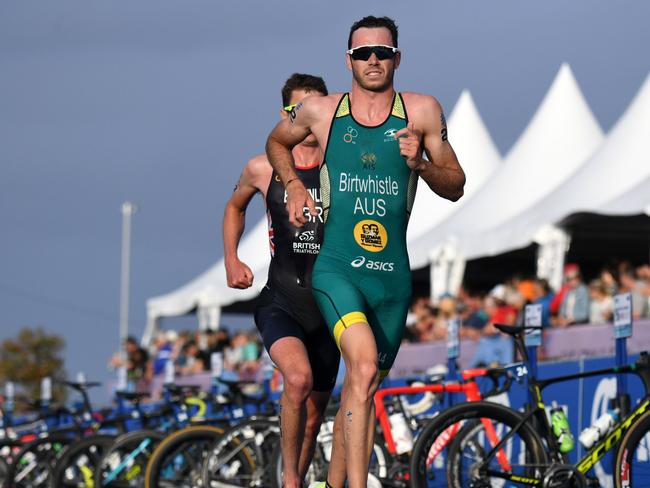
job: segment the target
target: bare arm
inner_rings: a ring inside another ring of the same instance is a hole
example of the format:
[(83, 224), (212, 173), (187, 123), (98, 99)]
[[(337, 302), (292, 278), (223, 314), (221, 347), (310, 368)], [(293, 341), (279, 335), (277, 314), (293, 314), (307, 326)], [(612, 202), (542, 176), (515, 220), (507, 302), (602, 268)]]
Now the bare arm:
[(245, 227), (245, 220), (246, 210), (252, 198), (259, 190), (257, 182), (260, 178), (260, 165), (264, 162), (255, 157), (245, 167), (236, 185), (233, 193), (226, 205), (224, 213), (223, 230), (224, 257), (228, 287), (246, 289), (252, 285), (254, 277), (252, 272), (248, 266), (239, 260), (237, 252), (238, 246)]
[(295, 107), (290, 116), (278, 123), (269, 136), (266, 145), (266, 151), (269, 161), (284, 183), (287, 193), (287, 209), (290, 223), (300, 228), (306, 221), (303, 208), (308, 207), (313, 216), (317, 214), (313, 200), (298, 177), (295, 168), (295, 162), (291, 151), (298, 144), (306, 138), (311, 132), (310, 126), (314, 118), (316, 112), (313, 106), (315, 103), (311, 97), (307, 97)]
[(414, 126), (410, 128), (415, 137), (421, 139), (428, 161), (423, 158), (421, 148), (417, 147), (418, 155), (413, 153), (411, 165), (407, 160), (407, 164), (419, 174), (433, 191), (440, 196), (455, 202), (462, 197), (464, 192), (465, 176), (454, 151), (448, 140), (447, 125), (442, 108), (437, 100), (431, 96), (418, 95), (412, 111)]

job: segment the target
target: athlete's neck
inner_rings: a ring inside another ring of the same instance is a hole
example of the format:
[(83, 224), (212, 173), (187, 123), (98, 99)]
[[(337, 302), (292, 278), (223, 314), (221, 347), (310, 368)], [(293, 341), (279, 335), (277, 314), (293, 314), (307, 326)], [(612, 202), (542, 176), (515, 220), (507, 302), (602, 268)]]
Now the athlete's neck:
[(322, 159), (322, 153), (318, 145), (313, 146), (309, 145), (299, 144), (292, 151), (296, 168), (303, 168), (312, 166), (316, 163), (320, 163)]
[(362, 88), (354, 79), (350, 93), (350, 105), (352, 113), (355, 119), (366, 125), (374, 125), (382, 123), (385, 120), (392, 109), (392, 104), (395, 94), (395, 92), (392, 84), (382, 91), (373, 91)]

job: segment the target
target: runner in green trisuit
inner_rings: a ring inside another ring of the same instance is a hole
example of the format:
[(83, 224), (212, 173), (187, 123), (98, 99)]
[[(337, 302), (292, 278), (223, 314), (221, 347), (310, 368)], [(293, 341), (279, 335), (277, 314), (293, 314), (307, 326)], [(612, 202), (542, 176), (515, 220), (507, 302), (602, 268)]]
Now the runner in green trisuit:
[(308, 135), (313, 134), (325, 152), (321, 173), (321, 193), (325, 222), (323, 243), (313, 271), (312, 284), (316, 301), (341, 351), (346, 367), (341, 406), (336, 418), (334, 446), (327, 484), (336, 488), (342, 487), (347, 477), (350, 488), (366, 487), (374, 427), (373, 394), (393, 363), (401, 341), (411, 293), (411, 280), (406, 244), (406, 229), (419, 175), (438, 196), (454, 201), (463, 195), (465, 176), (447, 139), (447, 128), (441, 106), (434, 97), (408, 92), (396, 93), (393, 87), (394, 70), (399, 66), (401, 53), (397, 48), (397, 28), (393, 20), (386, 17), (365, 17), (352, 26), (348, 40), (347, 65), (354, 75), (350, 93), (307, 98), (295, 107), (290, 117), (276, 126), (267, 142), (267, 157), (287, 189), (287, 208), (291, 222), (298, 227), (307, 221), (305, 206), (315, 216), (314, 202), (296, 174), (291, 149)]

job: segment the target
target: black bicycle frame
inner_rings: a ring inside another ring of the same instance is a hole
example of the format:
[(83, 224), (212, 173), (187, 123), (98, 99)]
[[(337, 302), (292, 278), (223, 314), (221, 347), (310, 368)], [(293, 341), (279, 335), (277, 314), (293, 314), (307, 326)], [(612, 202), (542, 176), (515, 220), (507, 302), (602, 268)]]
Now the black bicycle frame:
[[(486, 467), (496, 454), (515, 433), (533, 417), (544, 429), (543, 436), (549, 444), (549, 450), (557, 460), (564, 463), (568, 462), (567, 456), (560, 453), (556, 437), (552, 435), (542, 396), (542, 390), (552, 384), (590, 377), (617, 374), (635, 374), (641, 378), (645, 389), (645, 394), (643, 398), (632, 412), (616, 423), (614, 430), (594, 445), (582, 459), (575, 465), (581, 473), (586, 474), (592, 466), (602, 458), (606, 452), (612, 449), (639, 416), (650, 409), (650, 357), (647, 352), (642, 352), (640, 358), (634, 363), (619, 367), (608, 368), (562, 376), (541, 380), (531, 375), (528, 381), (528, 387), (534, 399), (533, 403), (517, 425), (500, 440), (487, 455), (480, 470), (486, 474), (515, 482), (535, 485), (541, 483), (541, 479), (524, 477), (491, 470)], [(522, 363), (529, 369), (529, 359), (522, 334), (517, 333), (514, 337), (516, 347), (523, 359)]]

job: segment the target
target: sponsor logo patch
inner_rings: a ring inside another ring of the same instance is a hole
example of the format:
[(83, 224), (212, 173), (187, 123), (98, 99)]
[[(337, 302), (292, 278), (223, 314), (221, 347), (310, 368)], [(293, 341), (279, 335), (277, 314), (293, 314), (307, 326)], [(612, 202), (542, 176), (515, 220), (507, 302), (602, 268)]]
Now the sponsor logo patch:
[(315, 239), (315, 231), (313, 230), (306, 230), (302, 232), (301, 232), (298, 237), (300, 241), (314, 241)]
[(387, 246), (388, 236), (385, 227), (379, 222), (372, 220), (362, 220), (355, 225), (353, 232), (355, 240), (359, 246), (368, 251), (375, 252), (381, 251)]
[(384, 142), (395, 142), (396, 140), (396, 134), (398, 130), (394, 128), (390, 128), (384, 132)]
[(356, 144), (355, 139), (356, 139), (358, 135), (358, 131), (354, 128), (348, 125), (346, 133), (343, 136), (343, 141), (347, 143)]

